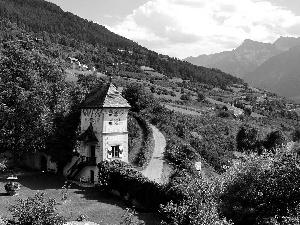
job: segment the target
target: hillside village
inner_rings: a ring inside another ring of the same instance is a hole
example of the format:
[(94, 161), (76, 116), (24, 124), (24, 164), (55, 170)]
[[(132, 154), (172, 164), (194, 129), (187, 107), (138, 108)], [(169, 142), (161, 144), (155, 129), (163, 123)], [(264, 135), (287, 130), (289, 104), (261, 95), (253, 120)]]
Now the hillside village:
[[(299, 178), (300, 105), (290, 100), (265, 90), (250, 86), (242, 80), (218, 70), (198, 66), (164, 55), (158, 54), (110, 32), (103, 27), (84, 20), (70, 13), (65, 14), (59, 7), (41, 0), (19, 2), (18, 0), (0, 2), (0, 10), (7, 12), (0, 24), (0, 125), (0, 182), (2, 186), (0, 201), (0, 224), (66, 224), (92, 222), (98, 224), (222, 224), (295, 224), (299, 219)], [(40, 19), (36, 24), (26, 18), (31, 16), (30, 11), (36, 11), (37, 5), (45, 10), (39, 10)], [(51, 31), (57, 22), (69, 28), (66, 34), (66, 29)], [(92, 31), (85, 36), (80, 33), (80, 28)], [(75, 28), (68, 21), (78, 20), (79, 26)]]

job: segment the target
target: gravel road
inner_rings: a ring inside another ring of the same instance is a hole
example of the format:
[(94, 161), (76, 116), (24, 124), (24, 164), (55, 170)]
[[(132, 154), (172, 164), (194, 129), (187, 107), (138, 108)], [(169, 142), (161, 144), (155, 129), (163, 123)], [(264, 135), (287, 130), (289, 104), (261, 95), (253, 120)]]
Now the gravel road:
[(153, 154), (151, 159), (148, 165), (145, 170), (142, 171), (142, 174), (147, 177), (151, 180), (161, 184), (162, 180), (161, 179), (163, 167), (163, 153), (166, 145), (166, 141), (164, 136), (155, 126), (151, 125), (151, 127), (153, 131), (153, 135), (155, 144)]

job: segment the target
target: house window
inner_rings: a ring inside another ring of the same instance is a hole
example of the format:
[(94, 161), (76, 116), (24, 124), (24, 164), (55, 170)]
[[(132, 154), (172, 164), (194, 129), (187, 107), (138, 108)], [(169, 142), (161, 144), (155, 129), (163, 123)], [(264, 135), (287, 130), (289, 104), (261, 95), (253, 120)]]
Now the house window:
[(114, 123), (111, 121), (110, 120), (109, 125), (112, 125)]
[(90, 157), (94, 158), (96, 156), (95, 153), (95, 149), (96, 149), (95, 145), (91, 145), (90, 148)]
[(110, 146), (107, 150), (107, 154), (108, 154), (107, 156), (109, 159), (114, 158), (122, 158), (123, 156), (123, 148), (124, 150), (123, 146), (118, 145), (116, 146)]
[(114, 146), (110, 147), (112, 148), (112, 157), (120, 157), (120, 150), (119, 146)]

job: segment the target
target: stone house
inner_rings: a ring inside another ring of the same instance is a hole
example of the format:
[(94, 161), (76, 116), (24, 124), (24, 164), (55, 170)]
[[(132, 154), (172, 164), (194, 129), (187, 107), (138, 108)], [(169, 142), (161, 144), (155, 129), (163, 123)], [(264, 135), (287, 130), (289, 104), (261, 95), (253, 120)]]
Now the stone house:
[(78, 139), (80, 141), (79, 156), (77, 157), (73, 157), (72, 162), (67, 165), (64, 169), (64, 175), (71, 179), (85, 180), (92, 183), (98, 180), (98, 173), (97, 164), (104, 160), (110, 160), (117, 159), (128, 162), (128, 141), (127, 120), (128, 110), (131, 108), (126, 99), (123, 98), (120, 93), (112, 83), (106, 83), (99, 86), (86, 97), (81, 106), (81, 133)]

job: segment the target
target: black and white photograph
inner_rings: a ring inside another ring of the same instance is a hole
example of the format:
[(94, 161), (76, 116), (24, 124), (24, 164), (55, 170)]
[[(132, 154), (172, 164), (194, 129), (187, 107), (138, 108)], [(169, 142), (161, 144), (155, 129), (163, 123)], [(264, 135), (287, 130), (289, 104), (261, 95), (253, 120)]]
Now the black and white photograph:
[(0, 0), (0, 225), (300, 225), (300, 2), (295, 0)]

